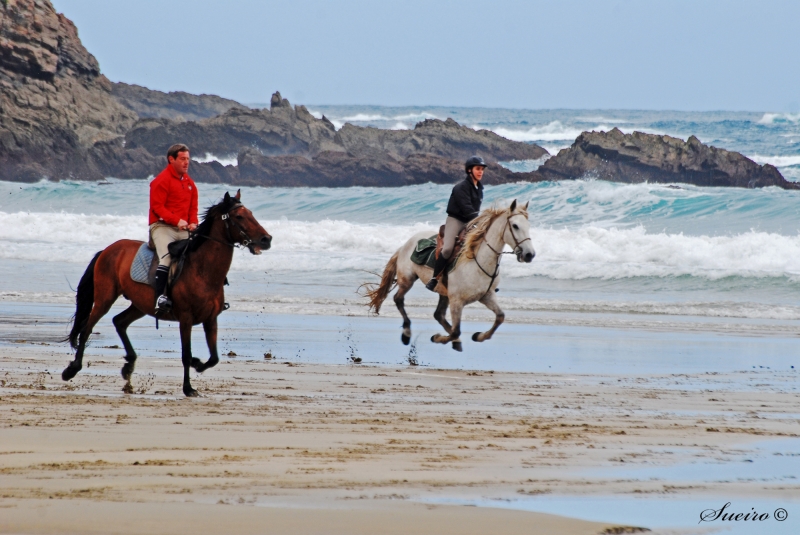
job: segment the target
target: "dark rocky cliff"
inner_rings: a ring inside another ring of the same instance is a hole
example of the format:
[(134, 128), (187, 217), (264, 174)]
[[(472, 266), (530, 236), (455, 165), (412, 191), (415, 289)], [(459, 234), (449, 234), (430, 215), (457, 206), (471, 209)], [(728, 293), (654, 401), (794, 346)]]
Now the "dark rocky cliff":
[(108, 141), (125, 133), (137, 119), (136, 114), (125, 108), (112, 98), (110, 83), (101, 73), (96, 59), (82, 46), (75, 26), (62, 15), (57, 14), (48, 0), (4, 0), (0, 5), (0, 180), (34, 181), (45, 177), (53, 179), (73, 178), (82, 179), (99, 179), (103, 176), (93, 165), (86, 150), (97, 141)]

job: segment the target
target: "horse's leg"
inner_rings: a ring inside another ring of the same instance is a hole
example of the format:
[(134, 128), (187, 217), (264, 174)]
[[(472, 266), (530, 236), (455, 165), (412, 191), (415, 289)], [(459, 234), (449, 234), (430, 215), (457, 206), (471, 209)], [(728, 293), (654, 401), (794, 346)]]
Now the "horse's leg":
[(435, 343), (440, 343), (445, 344), (452, 342), (453, 349), (457, 351), (462, 351), (462, 345), (460, 339), (461, 330), (460, 329), (461, 316), (464, 304), (459, 300), (451, 302), (451, 312), (452, 326), (449, 336), (445, 336), (436, 334), (432, 336), (431, 341)]
[(201, 373), (207, 369), (215, 366), (219, 361), (217, 346), (217, 317), (214, 317), (204, 322), (203, 326), (210, 355), (208, 361), (204, 363), (199, 358), (192, 358), (192, 366), (196, 371)]
[(404, 308), (404, 296), (411, 288), (416, 280), (416, 276), (411, 277), (413, 278), (398, 277), (397, 290), (394, 296), (394, 301), (403, 318), (403, 332), (401, 336), (401, 340), (404, 345), (408, 345), (410, 343), (411, 333), (411, 322)]
[(104, 315), (108, 312), (118, 296), (112, 293), (97, 298), (96, 291), (95, 300), (90, 314), (85, 326), (79, 335), (79, 341), (78, 346), (74, 360), (62, 371), (62, 378), (65, 382), (71, 380), (82, 368), (82, 360), (87, 340), (91, 334), (94, 327)]
[(135, 367), (135, 363), (137, 356), (127, 334), (127, 329), (131, 323), (146, 315), (133, 305), (113, 318), (113, 323), (126, 351), (125, 359), (127, 363), (122, 367), (121, 374), (126, 381), (126, 386), (122, 389), (126, 393), (132, 393), (133, 389), (130, 380)]
[(439, 324), (450, 334), (452, 327), (446, 318), (446, 312), (449, 305), (449, 297), (440, 294), (438, 304), (436, 309), (433, 315)]
[(472, 335), (472, 340), (478, 342), (482, 342), (491, 338), (494, 333), (497, 329), (504, 321), (505, 316), (503, 311), (499, 306), (496, 300), (494, 292), (490, 292), (483, 297), (480, 301), (496, 315), (495, 321), (492, 327), (487, 331), (483, 333), (477, 332)]
[(182, 363), (184, 368), (183, 389), (184, 394), (188, 397), (193, 397), (198, 396), (198, 392), (192, 388), (190, 380), (190, 371), (192, 363), (191, 344), (191, 338), (192, 324), (191, 320), (181, 319), (180, 324), (180, 332), (182, 347)]

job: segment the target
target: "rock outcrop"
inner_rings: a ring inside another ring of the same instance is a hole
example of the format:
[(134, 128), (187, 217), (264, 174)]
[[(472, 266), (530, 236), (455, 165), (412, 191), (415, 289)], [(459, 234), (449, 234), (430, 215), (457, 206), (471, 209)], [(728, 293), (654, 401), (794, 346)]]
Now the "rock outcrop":
[(0, 180), (34, 181), (46, 178), (102, 179), (102, 174), (93, 165), (86, 150), (97, 142), (106, 142), (124, 134), (137, 119), (136, 114), (125, 108), (112, 98), (110, 82), (101, 74), (97, 60), (81, 45), (76, 27), (46, 0), (3, 0), (0, 4)]
[[(253, 149), (244, 149), (238, 156), (238, 183), (243, 185), (292, 187), (297, 186), (330, 187), (364, 186), (377, 187), (394, 187), (427, 183), (451, 184), (464, 176), (463, 163), (429, 154), (412, 154), (402, 159), (397, 159), (385, 155), (381, 158), (369, 156), (358, 156), (338, 151), (322, 152), (312, 159), (297, 155), (274, 156), (268, 157)], [(493, 162), (486, 170), (483, 180), (487, 185), (521, 181), (533, 181), (542, 179), (534, 173), (514, 173)]]
[[(452, 121), (424, 121), (411, 131), (391, 131), (347, 125), (337, 132), (333, 124), (324, 117), (317, 119), (303, 106), (293, 106), (277, 92), (272, 96), (270, 108), (261, 110), (233, 108), (219, 116), (197, 121), (176, 121), (168, 119), (144, 119), (137, 122), (125, 136), (125, 144), (116, 146), (117, 151), (124, 150), (125, 155), (107, 156), (108, 161), (126, 165), (127, 169), (110, 167), (114, 177), (124, 178), (133, 169), (139, 170), (148, 165), (145, 155), (157, 157), (166, 153), (169, 146), (177, 141), (188, 144), (196, 158), (208, 154), (228, 158), (237, 157), (238, 167), (221, 165), (215, 162), (205, 164), (193, 163), (192, 173), (194, 180), (266, 186), (396, 186), (429, 182), (451, 183), (463, 174), (463, 161), (474, 153), (482, 154), (491, 164), (484, 180), (488, 184), (539, 178), (530, 174), (515, 174), (494, 163), (500, 160), (534, 159), (548, 153), (538, 146), (509, 141), (485, 130), (477, 132)], [(142, 158), (134, 164), (132, 151)]]
[(510, 141), (488, 130), (476, 130), (460, 125), (452, 119), (447, 120), (429, 119), (418, 123), (413, 130), (388, 130), (345, 124), (336, 135), (346, 150), (354, 155), (369, 155), (377, 152), (385, 153), (402, 158), (415, 154), (429, 154), (464, 162), (471, 156), (477, 154), (482, 156), (489, 162), (539, 159), (549, 153), (539, 145)]
[(538, 173), (548, 180), (573, 179), (587, 177), (626, 183), (654, 182), (661, 183), (686, 183), (702, 186), (716, 186), (754, 188), (770, 186), (776, 186), (786, 189), (800, 189), (800, 185), (786, 181), (773, 165), (760, 165), (738, 153), (705, 145), (692, 135), (687, 141), (664, 135), (656, 135), (637, 132), (626, 134), (615, 128), (608, 132), (583, 132), (571, 147), (560, 151), (557, 155), (549, 159), (538, 169)]
[(149, 89), (138, 85), (119, 82), (111, 85), (112, 95), (121, 104), (134, 112), (141, 118), (157, 118), (170, 119), (178, 121), (195, 121), (209, 118), (223, 114), (231, 109), (247, 110), (247, 107), (235, 101), (217, 96), (204, 94), (196, 95), (180, 91), (166, 93)]
[(270, 109), (234, 108), (219, 116), (198, 121), (181, 122), (165, 119), (145, 119), (137, 122), (126, 135), (126, 147), (134, 148), (141, 147), (155, 155), (165, 154), (169, 146), (178, 141), (185, 143), (191, 148), (194, 155), (201, 156), (207, 153), (220, 157), (235, 157), (243, 147), (253, 147), (265, 155), (299, 154), (312, 157), (324, 151), (345, 151), (336, 138), (336, 129), (328, 119), (315, 119), (304, 106), (292, 107), (288, 100), (281, 98), (280, 93), (274, 93)]

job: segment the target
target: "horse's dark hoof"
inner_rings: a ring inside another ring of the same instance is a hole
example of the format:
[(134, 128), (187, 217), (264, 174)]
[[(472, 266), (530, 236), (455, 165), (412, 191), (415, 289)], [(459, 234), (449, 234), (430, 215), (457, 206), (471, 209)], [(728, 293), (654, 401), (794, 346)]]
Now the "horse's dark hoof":
[(122, 367), (121, 372), (122, 377), (127, 381), (129, 381), (131, 377), (134, 370), (134, 365), (132, 362), (128, 362)]
[(404, 345), (409, 345), (410, 341), (410, 336), (408, 336), (404, 334), (401, 335), (401, 340)]
[(198, 397), (199, 395), (198, 391), (192, 388), (188, 389), (184, 388), (184, 393), (186, 397)]
[(82, 366), (73, 366), (71, 363), (62, 373), (62, 378), (64, 381), (68, 381), (75, 377), (76, 374), (81, 370)]
[(125, 386), (123, 387), (122, 392), (126, 394), (133, 394), (134, 392), (132, 385), (130, 382), (127, 382)]
[(460, 342), (453, 342), (452, 344), (452, 348), (457, 351), (460, 352), (462, 352), (462, 343)]
[(436, 339), (435, 341), (436, 335), (432, 335), (430, 340), (432, 341), (430, 342), (436, 343)]
[(195, 357), (193, 357), (191, 363), (191, 367), (194, 368), (197, 372), (202, 373), (205, 369), (203, 362), (199, 359)]
[(477, 332), (472, 335), (472, 340), (476, 342), (479, 342), (478, 337), (479, 337), (481, 333)]

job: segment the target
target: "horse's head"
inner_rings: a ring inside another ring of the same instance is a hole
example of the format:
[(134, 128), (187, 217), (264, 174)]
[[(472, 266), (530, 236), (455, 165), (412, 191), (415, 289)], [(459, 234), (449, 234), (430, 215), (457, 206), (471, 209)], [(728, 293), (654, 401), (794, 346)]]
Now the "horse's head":
[(259, 255), (264, 250), (268, 250), (271, 246), (272, 237), (268, 233), (258, 222), (250, 210), (241, 203), (241, 194), (240, 189), (233, 198), (226, 192), (222, 203), (224, 213), (222, 217), (228, 228), (228, 234), (231, 241), (246, 246), (252, 254)]
[(511, 247), (516, 255), (518, 262), (523, 262), (530, 263), (536, 255), (530, 237), (530, 226), (527, 213), (528, 203), (520, 207), (516, 206), (518, 201), (514, 200), (508, 209), (507, 218), (507, 222), (504, 230), (503, 239), (505, 243)]

